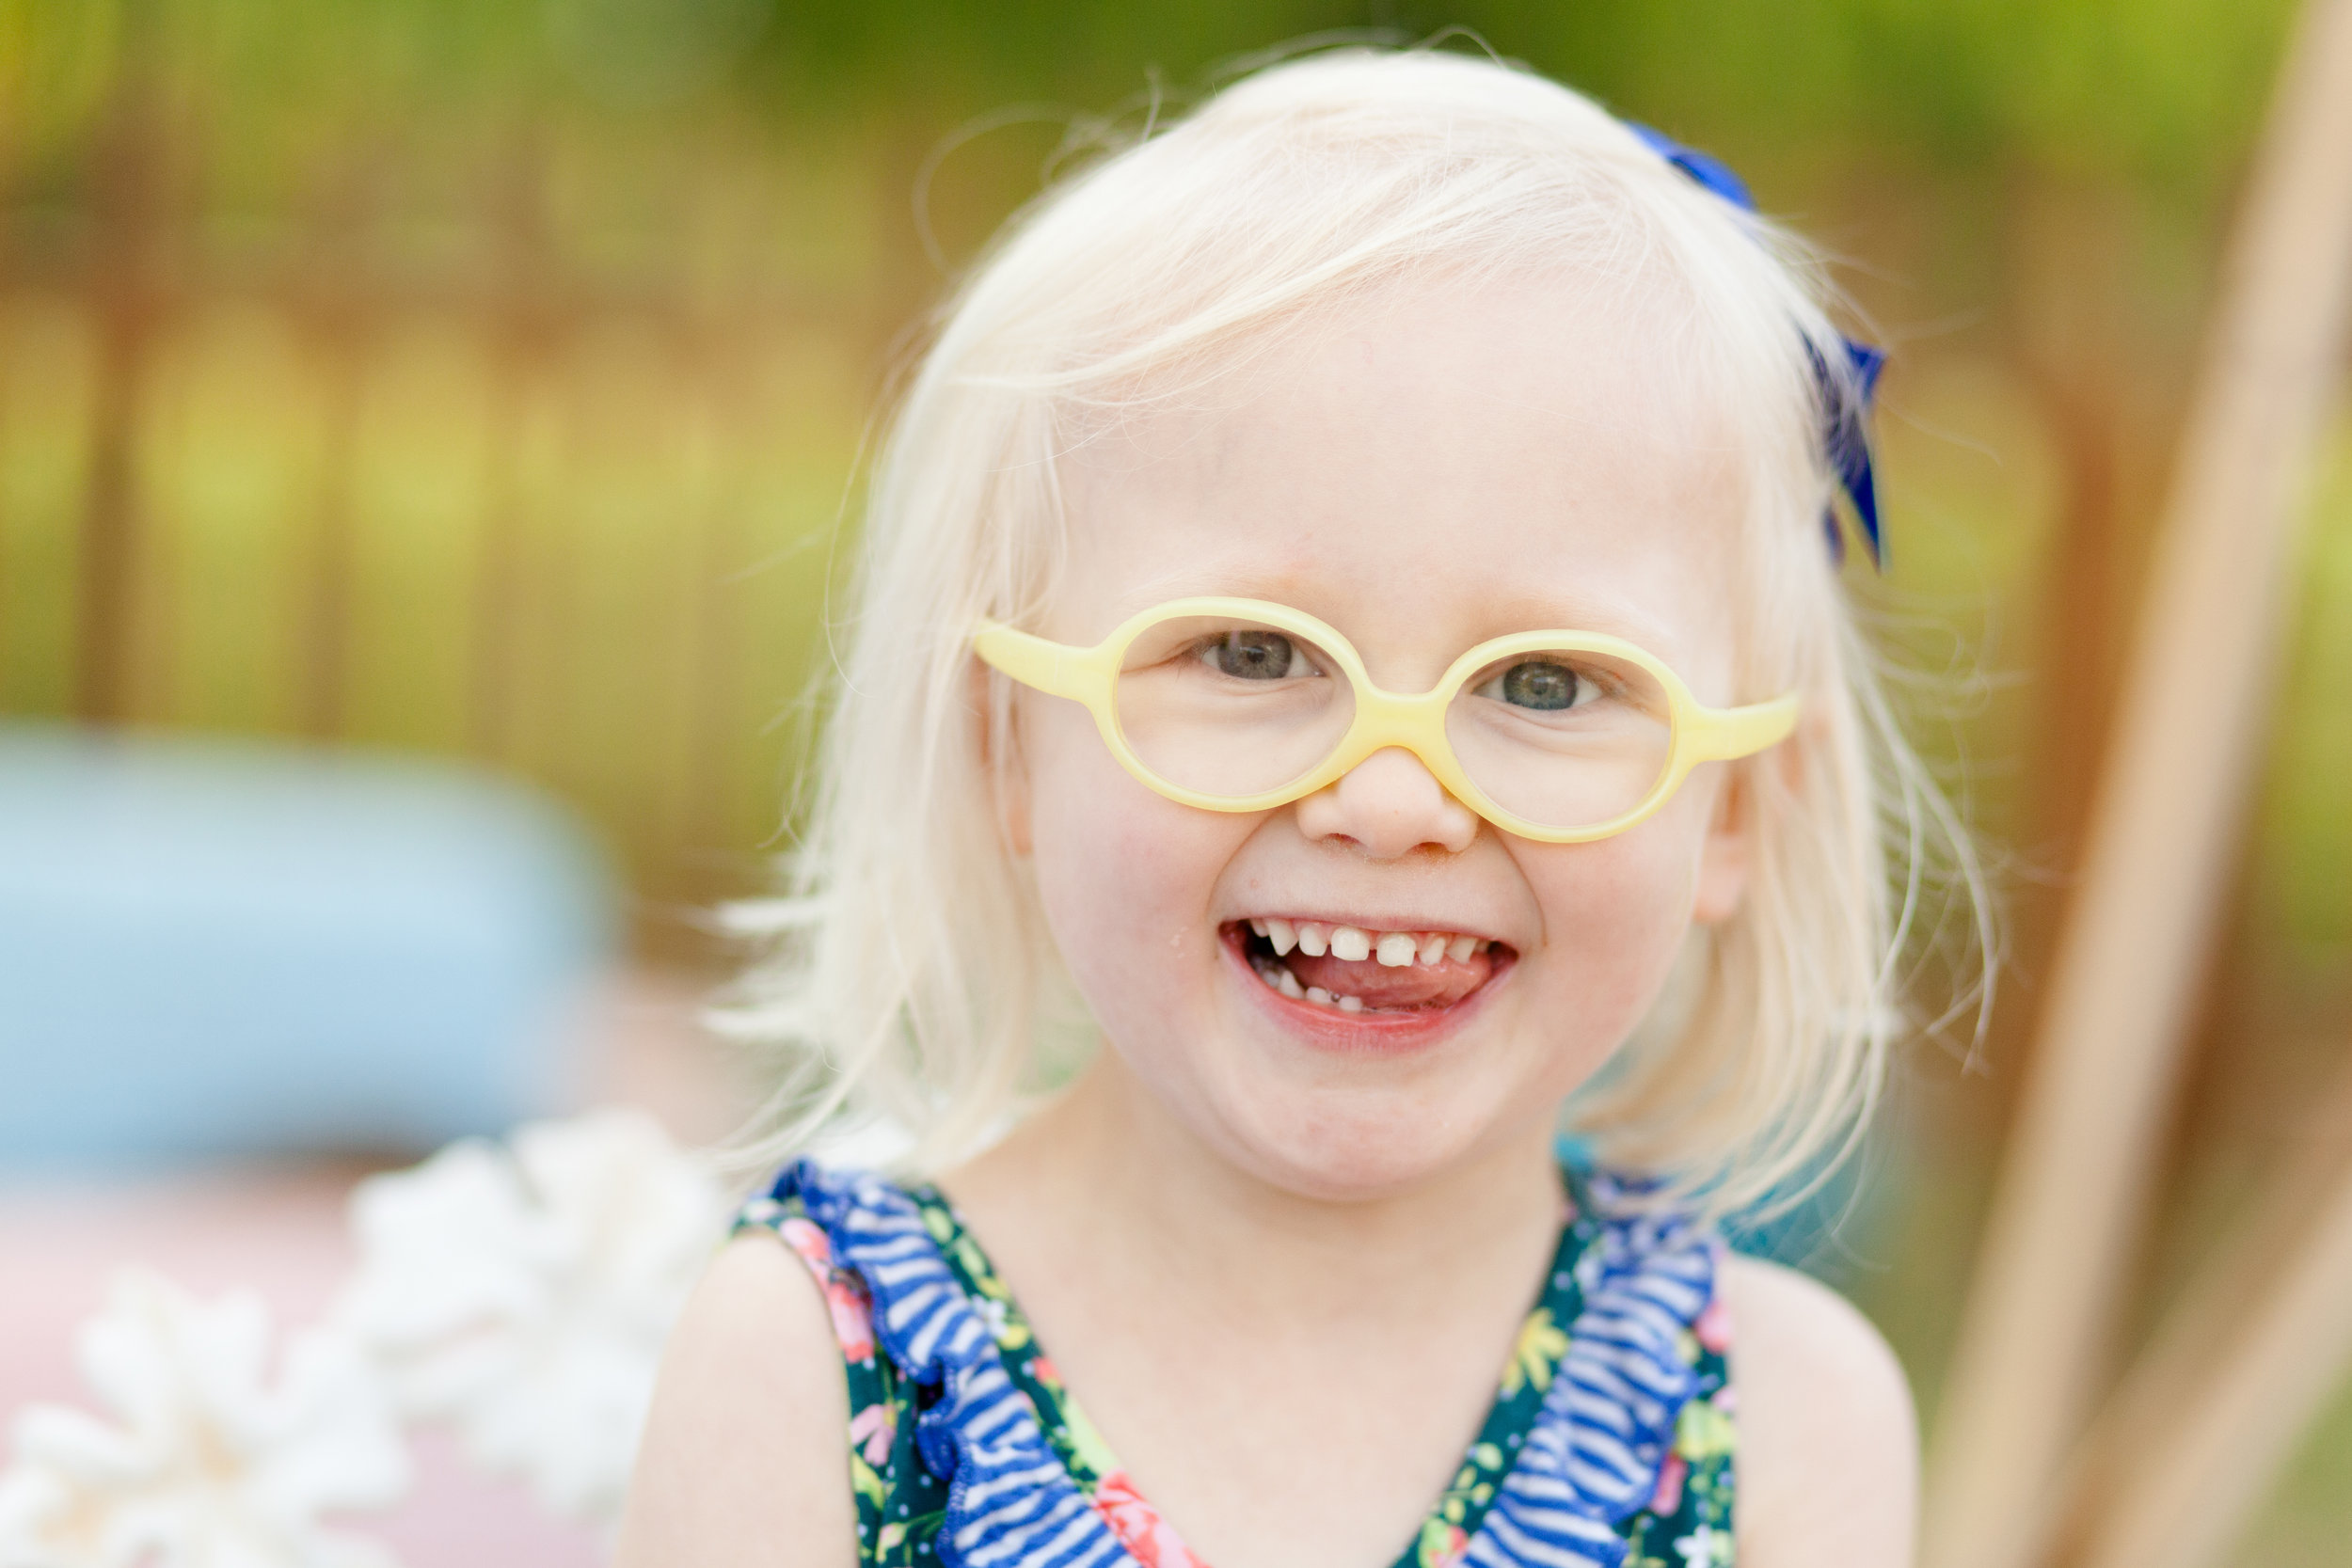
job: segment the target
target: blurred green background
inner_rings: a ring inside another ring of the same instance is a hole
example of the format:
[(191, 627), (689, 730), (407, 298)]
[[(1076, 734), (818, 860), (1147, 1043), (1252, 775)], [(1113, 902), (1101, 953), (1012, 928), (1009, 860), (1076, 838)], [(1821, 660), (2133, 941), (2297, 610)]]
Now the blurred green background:
[[(758, 885), (763, 859), (788, 840), (787, 801), (854, 499), (855, 460), (885, 373), (928, 302), (1042, 176), (1073, 119), (1182, 103), (1252, 51), (1351, 29), (1410, 41), (1454, 25), (1735, 165), (1762, 199), (1842, 258), (1841, 278), (1893, 356), (1880, 425), (1892, 571), (1858, 584), (1903, 664), (1921, 741), (1946, 766), (2000, 861), (2011, 965), (1990, 1037), (1968, 1071), (1963, 1038), (1910, 1055), (1878, 1188), (1823, 1263), (1880, 1318), (1931, 1407), (2002, 1120), (2013, 1091), (2225, 230), (2291, 13), (2283, 0), (1460, 0), (1460, 4), (1079, 0), (0, 0), (0, 714), (275, 736), (469, 757), (548, 785), (597, 825), (630, 872), (644, 961), (706, 970), (716, 961), (693, 911)], [(2352, 976), (2352, 454), (2340, 427), (2310, 515), (2263, 800), (2207, 1003), (2136, 1319), (2142, 1329), (2243, 1205), (2345, 1051)], [(2238, 1561), (2338, 1563), (2352, 1531), (2352, 1402), (2308, 1445)]]

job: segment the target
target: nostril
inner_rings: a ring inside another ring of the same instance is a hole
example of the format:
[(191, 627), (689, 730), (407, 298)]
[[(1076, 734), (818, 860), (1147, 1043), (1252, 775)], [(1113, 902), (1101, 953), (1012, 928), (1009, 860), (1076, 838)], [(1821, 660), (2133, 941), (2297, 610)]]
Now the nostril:
[(1377, 859), (1397, 858), (1426, 846), (1455, 853), (1467, 848), (1478, 832), (1478, 817), (1446, 790), (1418, 756), (1395, 747), (1374, 752), (1340, 779), (1297, 802), (1297, 824), (1307, 836), (1330, 841), (1346, 841)]

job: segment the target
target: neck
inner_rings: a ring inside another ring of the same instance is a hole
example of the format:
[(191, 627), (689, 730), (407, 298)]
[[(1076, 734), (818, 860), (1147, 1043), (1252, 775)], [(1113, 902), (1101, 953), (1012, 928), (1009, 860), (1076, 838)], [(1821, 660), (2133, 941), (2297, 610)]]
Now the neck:
[(1237, 1305), (1255, 1302), (1278, 1318), (1312, 1323), (1321, 1311), (1381, 1301), (1415, 1316), (1484, 1283), (1513, 1291), (1531, 1264), (1540, 1269), (1564, 1212), (1549, 1118), (1537, 1121), (1408, 1186), (1356, 1200), (1301, 1196), (1245, 1169), (1200, 1137), (1163, 1106), (1106, 1047), (1072, 1088), (980, 1159), (942, 1180), (978, 1225), (1052, 1224), (1079, 1238), (1102, 1262), (1214, 1289)]

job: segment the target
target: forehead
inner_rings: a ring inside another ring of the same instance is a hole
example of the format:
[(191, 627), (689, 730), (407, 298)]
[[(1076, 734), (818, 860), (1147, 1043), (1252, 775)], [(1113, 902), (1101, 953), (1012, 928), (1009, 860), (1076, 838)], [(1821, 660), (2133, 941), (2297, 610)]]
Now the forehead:
[(1486, 637), (1536, 626), (1571, 626), (1626, 634), (1674, 661), (1718, 661), (1740, 495), (1728, 425), (1650, 309), (1631, 309), (1590, 288), (1530, 280), (1469, 289), (1429, 283), (1393, 289), (1295, 329), (1197, 392), (1137, 404), (1073, 445), (1062, 464), (1069, 529), (1066, 574), (1052, 611), (1057, 634), (1089, 641), (1136, 610), (1184, 594), (1230, 594), (1278, 599), (1331, 620), (1378, 665), (1380, 648), (1424, 642), (1448, 657)]

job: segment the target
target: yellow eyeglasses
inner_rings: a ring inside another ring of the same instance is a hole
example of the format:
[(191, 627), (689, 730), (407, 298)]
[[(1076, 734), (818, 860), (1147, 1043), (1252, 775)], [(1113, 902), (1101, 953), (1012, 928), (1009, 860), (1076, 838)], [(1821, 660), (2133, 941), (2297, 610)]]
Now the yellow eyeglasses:
[(1797, 695), (1720, 710), (1700, 705), (1671, 669), (1638, 646), (1608, 635), (1555, 629), (1518, 633), (1483, 642), (1458, 657), (1434, 688), (1415, 696), (1375, 686), (1354, 646), (1326, 623), (1282, 605), (1239, 597), (1189, 597), (1137, 613), (1091, 648), (1061, 644), (988, 619), (977, 625), (972, 645), (986, 663), (1027, 687), (1085, 705), (1117, 760), (1140, 782), (1171, 800), (1206, 810), (1240, 813), (1273, 809), (1330, 784), (1376, 751), (1394, 746), (1413, 752), (1452, 795), (1504, 832), (1545, 843), (1588, 842), (1625, 831), (1657, 812), (1697, 763), (1750, 756), (1790, 735), (1800, 707)]

